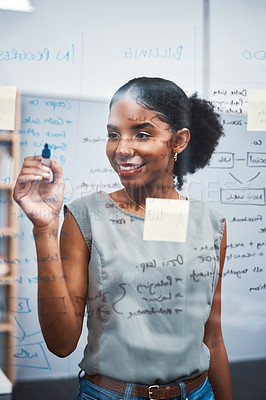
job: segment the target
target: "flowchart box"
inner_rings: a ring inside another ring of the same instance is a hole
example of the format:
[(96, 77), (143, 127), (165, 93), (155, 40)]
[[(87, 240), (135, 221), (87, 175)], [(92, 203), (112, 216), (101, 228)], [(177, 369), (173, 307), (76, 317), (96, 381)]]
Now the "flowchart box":
[(239, 205), (257, 205), (261, 206), (265, 205), (265, 188), (243, 188), (235, 189), (237, 188), (233, 188), (231, 189), (220, 189), (220, 196), (221, 202), (222, 204)]
[(234, 153), (228, 152), (214, 152), (212, 156), (210, 162), (208, 166), (209, 168), (228, 169), (230, 169), (234, 167)]

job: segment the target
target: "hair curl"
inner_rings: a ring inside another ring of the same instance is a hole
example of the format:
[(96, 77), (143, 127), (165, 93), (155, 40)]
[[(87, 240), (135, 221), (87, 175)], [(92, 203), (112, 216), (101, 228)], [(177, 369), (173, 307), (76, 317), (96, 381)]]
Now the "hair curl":
[(188, 98), (181, 88), (171, 81), (160, 78), (139, 77), (131, 80), (117, 90), (111, 100), (109, 107), (110, 109), (114, 103), (128, 96), (142, 106), (147, 109), (154, 111), (159, 119), (169, 125), (173, 134), (184, 127), (190, 129), (191, 138), (185, 150), (179, 155), (178, 160), (174, 165), (173, 174), (177, 181), (176, 184), (178, 189), (182, 188), (184, 181), (184, 176), (188, 173), (193, 173), (197, 170), (207, 165), (218, 143), (220, 138), (224, 134), (219, 114), (214, 111), (214, 106), (208, 101), (198, 98), (197, 93)]

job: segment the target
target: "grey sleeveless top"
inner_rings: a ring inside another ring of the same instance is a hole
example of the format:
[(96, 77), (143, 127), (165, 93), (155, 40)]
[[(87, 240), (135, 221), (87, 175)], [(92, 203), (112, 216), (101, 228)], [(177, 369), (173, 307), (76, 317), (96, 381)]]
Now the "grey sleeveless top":
[(80, 366), (88, 375), (99, 374), (124, 381), (143, 384), (166, 383), (179, 379), (189, 379), (206, 371), (209, 367), (209, 350), (203, 342), (204, 327), (209, 315), (219, 272), (219, 255), (224, 226), (224, 218), (216, 211), (201, 201), (189, 201), (189, 219), (186, 243), (151, 241), (143, 241), (144, 218), (132, 214), (122, 209), (103, 191), (73, 201), (67, 207), (73, 215), (81, 231), (90, 252), (87, 312), (88, 340)]

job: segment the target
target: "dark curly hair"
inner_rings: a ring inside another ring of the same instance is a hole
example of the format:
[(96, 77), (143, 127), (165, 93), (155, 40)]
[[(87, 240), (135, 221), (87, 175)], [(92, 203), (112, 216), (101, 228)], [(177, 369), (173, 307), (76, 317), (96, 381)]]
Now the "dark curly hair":
[(140, 77), (131, 80), (117, 90), (111, 100), (109, 107), (110, 109), (114, 103), (124, 98), (128, 95), (144, 108), (155, 111), (158, 118), (169, 125), (173, 134), (184, 127), (190, 129), (191, 138), (185, 150), (179, 155), (178, 160), (174, 165), (173, 174), (176, 179), (176, 185), (178, 189), (182, 189), (184, 176), (188, 173), (193, 173), (198, 169), (205, 167), (208, 163), (219, 141), (220, 137), (224, 134), (219, 115), (214, 110), (214, 106), (208, 101), (198, 98), (196, 93), (188, 98), (181, 88), (171, 81), (165, 79), (159, 78)]

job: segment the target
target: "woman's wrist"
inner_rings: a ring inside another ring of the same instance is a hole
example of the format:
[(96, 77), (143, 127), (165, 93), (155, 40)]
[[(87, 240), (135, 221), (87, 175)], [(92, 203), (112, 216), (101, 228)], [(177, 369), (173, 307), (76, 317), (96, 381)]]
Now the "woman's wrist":
[(46, 225), (42, 226), (35, 225), (32, 232), (33, 232), (34, 239), (40, 238), (44, 239), (48, 238), (52, 238), (52, 237), (56, 238), (58, 237), (59, 227), (59, 219), (60, 218), (56, 217)]

